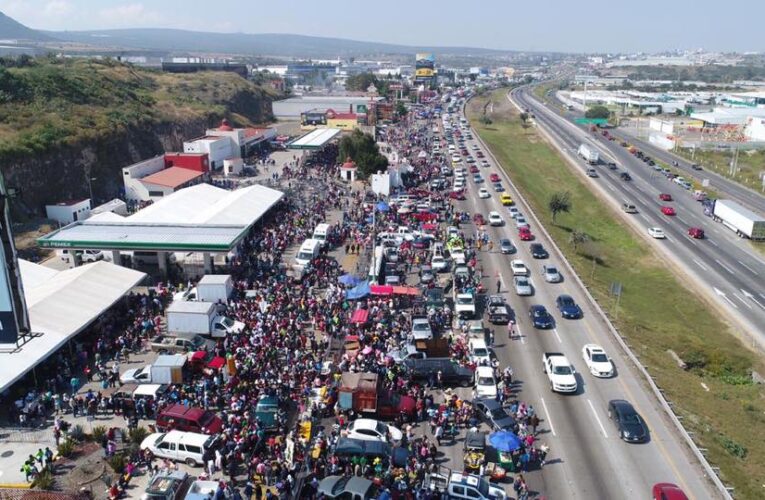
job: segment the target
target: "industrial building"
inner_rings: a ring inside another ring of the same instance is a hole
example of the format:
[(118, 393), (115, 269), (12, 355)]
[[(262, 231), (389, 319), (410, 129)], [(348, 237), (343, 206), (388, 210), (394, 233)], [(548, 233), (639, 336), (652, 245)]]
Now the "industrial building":
[(87, 219), (91, 213), (91, 199), (85, 199), (83, 200), (71, 200), (62, 202), (52, 205), (46, 205), (46, 215), (48, 219), (52, 219), (64, 225), (80, 220)]
[(293, 97), (280, 101), (276, 101), (272, 104), (274, 116), (279, 119), (296, 120), (300, 119), (301, 114), (312, 111), (321, 110), (325, 111), (331, 109), (337, 112), (346, 113), (367, 114), (371, 104), (383, 101), (384, 97), (372, 96), (323, 96), (301, 96)]

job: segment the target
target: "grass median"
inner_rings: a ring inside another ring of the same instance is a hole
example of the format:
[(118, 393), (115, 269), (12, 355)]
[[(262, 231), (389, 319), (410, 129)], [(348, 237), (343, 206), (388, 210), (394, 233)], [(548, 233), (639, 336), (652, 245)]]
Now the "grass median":
[[(606, 203), (599, 199), (543, 139), (534, 127), (524, 125), (505, 97), (506, 89), (473, 99), (466, 110), (470, 121), (515, 183), (590, 290), (663, 390), (701, 448), (706, 448), (709, 461), (720, 468), (724, 483), (735, 487), (736, 498), (761, 498), (765, 492), (765, 439), (765, 390), (751, 381), (751, 370), (765, 373), (762, 360), (741, 344), (724, 321), (700, 298), (667, 269), (661, 258), (619, 221)], [(559, 213), (554, 224), (547, 204), (551, 194), (567, 190), (571, 203), (570, 213)], [(618, 309), (610, 292), (611, 283), (622, 283), (623, 290)], [(688, 370), (679, 368), (667, 350), (675, 351), (687, 364)], [(482, 123), (479, 119), (488, 99), (493, 100), (493, 110)], [(572, 235), (586, 235), (585, 241)]]

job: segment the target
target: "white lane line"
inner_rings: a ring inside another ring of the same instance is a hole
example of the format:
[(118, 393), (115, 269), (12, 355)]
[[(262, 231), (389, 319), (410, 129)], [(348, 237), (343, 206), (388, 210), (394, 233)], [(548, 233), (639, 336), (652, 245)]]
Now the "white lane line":
[(646, 215), (642, 213), (641, 213), (638, 215), (646, 221), (646, 222), (650, 222), (649, 218)]
[(559, 342), (560, 343), (562, 344), (562, 340), (559, 334), (558, 333), (557, 328), (553, 328), (553, 331)]
[(713, 288), (717, 295), (722, 297), (724, 299), (732, 306), (736, 309), (738, 309), (738, 306), (728, 298), (726, 294), (720, 290), (715, 287), (713, 287)]
[(715, 259), (715, 262), (724, 269), (731, 274), (735, 274), (732, 270), (722, 263), (719, 259)]
[(705, 271), (708, 271), (708, 268), (704, 266), (704, 265), (694, 258), (693, 261), (701, 268)]
[(742, 297), (738, 294), (734, 292), (733, 291), (733, 295), (740, 301), (750, 309), (753, 309), (753, 306), (750, 304)]
[(708, 238), (707, 239), (708, 243), (709, 242), (715, 246), (719, 246), (715, 241)]
[(515, 324), (515, 329), (517, 334), (520, 338), (522, 344), (525, 344), (525, 339), (523, 334), (518, 323)]
[(557, 437), (550, 415), (545, 402), (544, 400), (545, 399), (540, 397), (541, 402), (546, 416), (547, 422), (549, 425), (552, 435)]
[(587, 399), (588, 403), (599, 426), (605, 438), (608, 439), (608, 435), (603, 424), (602, 423), (599, 417), (591, 400)]
[(689, 224), (683, 219), (679, 216), (677, 216), (677, 219), (681, 221), (684, 225), (685, 225)]
[(737, 261), (745, 268), (755, 275), (757, 275), (759, 274), (743, 262), (740, 260)]
[(605, 185), (610, 191), (615, 192), (615, 190), (609, 183), (605, 183)]
[(765, 299), (765, 293), (759, 293), (760, 296), (764, 299)]

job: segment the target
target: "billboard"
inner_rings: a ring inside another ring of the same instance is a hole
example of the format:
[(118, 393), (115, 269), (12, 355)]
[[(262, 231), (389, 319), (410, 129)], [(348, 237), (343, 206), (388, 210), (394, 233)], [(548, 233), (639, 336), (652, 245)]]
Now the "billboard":
[(415, 74), (416, 78), (432, 78), (434, 75), (434, 70), (429, 68), (419, 68), (415, 70)]
[(30, 328), (16, 251), (12, 233), (12, 226), (9, 213), (8, 200), (8, 194), (2, 176), (0, 176), (0, 235), (0, 303), (0, 344), (7, 344), (16, 343), (20, 333), (27, 334)]
[(435, 63), (435, 56), (431, 53), (417, 53), (416, 56), (415, 69), (425, 68), (434, 69)]

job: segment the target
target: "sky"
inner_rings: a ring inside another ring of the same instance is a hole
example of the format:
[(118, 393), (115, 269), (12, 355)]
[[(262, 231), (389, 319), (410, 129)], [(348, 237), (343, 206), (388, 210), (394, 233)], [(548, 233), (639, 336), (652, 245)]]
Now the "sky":
[(0, 11), (33, 28), (51, 30), (82, 30), (139, 27), (166, 27), (201, 31), (259, 33), (290, 33), (392, 43), (416, 46), (464, 46), (503, 49), (575, 52), (652, 52), (677, 49), (703, 49), (713, 51), (765, 51), (761, 25), (765, 15), (765, 1), (753, 0), (730, 4), (709, 0), (576, 0), (461, 0), (420, 1), (402, 0), (146, 0), (0, 0)]

